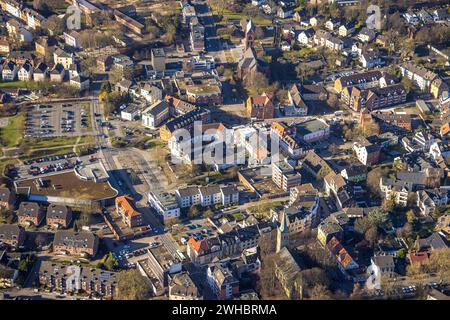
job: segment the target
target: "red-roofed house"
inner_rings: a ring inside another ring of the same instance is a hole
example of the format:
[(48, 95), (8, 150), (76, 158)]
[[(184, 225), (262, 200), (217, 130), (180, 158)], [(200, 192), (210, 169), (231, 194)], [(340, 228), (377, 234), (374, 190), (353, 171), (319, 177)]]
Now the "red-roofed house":
[(344, 273), (349, 270), (356, 269), (360, 266), (357, 264), (349, 253), (343, 246), (337, 238), (333, 236), (327, 244), (327, 248), (336, 259), (338, 264), (339, 269)]
[(133, 199), (126, 195), (124, 196), (117, 197), (115, 201), (116, 205), (116, 212), (121, 216), (123, 221), (127, 226), (131, 228), (136, 227), (142, 225), (143, 221), (142, 214), (136, 210), (133, 204)]
[(411, 264), (423, 264), (428, 262), (429, 257), (427, 252), (412, 252), (407, 255), (407, 261)]
[(247, 115), (252, 118), (259, 120), (271, 119), (275, 117), (275, 107), (269, 97), (265, 93), (262, 95), (252, 96), (248, 98), (246, 103)]

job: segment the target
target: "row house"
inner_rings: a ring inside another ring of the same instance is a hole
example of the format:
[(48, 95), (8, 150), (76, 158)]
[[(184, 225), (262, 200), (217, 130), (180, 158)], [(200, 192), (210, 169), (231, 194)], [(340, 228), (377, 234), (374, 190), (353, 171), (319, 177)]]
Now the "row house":
[(362, 89), (376, 87), (380, 85), (380, 80), (383, 76), (383, 72), (376, 70), (372, 70), (374, 71), (369, 71), (361, 73), (358, 73), (346, 76), (341, 77), (335, 80), (334, 87), (336, 91), (341, 92), (347, 87), (357, 86)]
[(222, 300), (230, 299), (239, 293), (239, 280), (234, 276), (232, 271), (227, 266), (220, 262), (208, 265), (206, 279), (209, 286), (217, 298), (217, 299)]
[(49, 261), (43, 261), (40, 266), (38, 272), (39, 284), (46, 288), (64, 293), (75, 294), (83, 292), (87, 294), (94, 294), (108, 299), (112, 299), (116, 296), (118, 284), (118, 278), (117, 273), (94, 268), (85, 267), (74, 265), (66, 265)]
[(53, 244), (53, 251), (58, 254), (66, 254), (75, 256), (88, 257), (94, 257), (97, 252), (99, 244), (99, 240), (97, 236), (90, 232), (59, 231), (55, 233)]
[(407, 62), (399, 66), (403, 77), (407, 77), (413, 81), (422, 91), (429, 91), (432, 81), (437, 78), (437, 74), (422, 67), (416, 66), (411, 62)]
[(239, 193), (238, 189), (234, 186), (209, 186), (203, 187), (191, 186), (190, 186), (176, 190), (175, 194), (180, 207), (184, 208), (196, 205), (206, 206), (220, 204), (226, 206), (231, 204), (235, 204), (239, 202)]
[(242, 254), (243, 251), (257, 246), (262, 235), (265, 231), (261, 229), (256, 225), (236, 229), (225, 233), (218, 234), (218, 236), (200, 240), (195, 240), (194, 238), (190, 238), (187, 243), (187, 249), (186, 253), (192, 262), (200, 265), (209, 263), (215, 259), (215, 258), (222, 259)]
[(132, 31), (139, 35), (142, 35), (145, 31), (145, 25), (136, 20), (128, 15), (116, 9), (113, 13), (115, 18), (117, 22)]
[(46, 216), (46, 224), (55, 228), (68, 228), (72, 220), (72, 210), (68, 207), (64, 205), (50, 204), (47, 209)]

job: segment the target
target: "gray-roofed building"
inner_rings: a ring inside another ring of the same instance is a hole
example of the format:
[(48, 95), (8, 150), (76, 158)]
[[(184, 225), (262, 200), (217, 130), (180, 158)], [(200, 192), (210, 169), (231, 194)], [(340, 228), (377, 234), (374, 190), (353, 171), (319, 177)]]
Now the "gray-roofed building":
[(300, 276), (301, 269), (297, 262), (289, 250), (285, 247), (283, 247), (276, 256), (274, 263), (275, 274), (281, 286), (285, 292), (286, 296), (291, 300), (302, 299), (302, 287), (301, 283)]
[(308, 143), (314, 142), (328, 138), (330, 133), (330, 126), (324, 121), (320, 119), (312, 119), (314, 120), (309, 120), (295, 125), (297, 134), (299, 138)]
[(221, 191), (219, 186), (205, 186), (199, 188), (201, 203), (202, 206), (207, 206), (221, 203), (222, 199), (222, 196)]
[(435, 250), (443, 249), (448, 248), (448, 245), (441, 234), (435, 231), (432, 235), (427, 238), (421, 239), (416, 240), (414, 244), (415, 249), (419, 252), (425, 252), (423, 251), (431, 252)]
[(25, 230), (21, 227), (17, 225), (3, 224), (4, 225), (0, 225), (0, 244), (2, 244), (15, 248), (21, 247), (24, 243), (26, 235)]
[(169, 112), (170, 104), (166, 100), (158, 101), (143, 111), (141, 116), (142, 118), (142, 124), (146, 127), (155, 128), (161, 125), (163, 121), (167, 120), (171, 114)]
[(90, 232), (59, 231), (57, 231), (54, 238), (53, 245), (53, 252), (60, 254), (66, 254), (78, 256), (88, 256), (93, 257), (97, 253), (99, 242), (98, 237), (94, 234)]
[(14, 190), (11, 190), (5, 187), (1, 187), (0, 190), (0, 208), (12, 209), (14, 205), (15, 201), (15, 194)]
[(47, 288), (68, 293), (75, 293), (84, 292), (88, 294), (95, 294), (107, 298), (113, 298), (116, 294), (118, 279), (117, 273), (105, 271), (100, 269), (70, 265), (69, 266), (49, 261), (42, 261), (38, 272), (39, 274), (39, 284)]
[(44, 219), (45, 215), (43, 208), (39, 204), (35, 202), (21, 202), (17, 211), (18, 223), (22, 225), (31, 225), (39, 226), (43, 219)]
[(199, 290), (190, 276), (187, 272), (182, 272), (173, 275), (171, 280), (169, 284), (169, 300), (202, 300), (203, 298)]
[(372, 271), (373, 269), (375, 276), (375, 278), (380, 279), (382, 275), (383, 276), (387, 276), (391, 277), (393, 274), (395, 270), (395, 265), (394, 258), (390, 255), (385, 255), (381, 256), (375, 256), (371, 258)]
[(70, 224), (72, 220), (72, 214), (71, 209), (64, 205), (62, 205), (50, 204), (47, 209), (46, 220), (47, 225), (49, 225), (53, 226), (57, 228), (61, 227), (63, 228), (67, 228)]

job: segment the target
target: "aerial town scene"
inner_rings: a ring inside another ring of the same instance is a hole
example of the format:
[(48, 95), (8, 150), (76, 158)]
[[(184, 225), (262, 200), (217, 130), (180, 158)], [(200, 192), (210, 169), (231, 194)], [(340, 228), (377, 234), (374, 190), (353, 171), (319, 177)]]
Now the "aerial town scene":
[(0, 300), (450, 300), (450, 2), (444, 0), (0, 0)]

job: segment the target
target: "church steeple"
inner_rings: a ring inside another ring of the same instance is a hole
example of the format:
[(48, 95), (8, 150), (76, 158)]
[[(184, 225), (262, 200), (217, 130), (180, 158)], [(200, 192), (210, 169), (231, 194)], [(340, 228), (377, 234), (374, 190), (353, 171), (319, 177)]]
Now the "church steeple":
[(245, 51), (249, 48), (253, 48), (254, 44), (255, 37), (254, 30), (254, 26), (251, 20), (250, 19), (247, 23), (245, 30), (245, 46), (244, 51)]
[(280, 223), (278, 228), (277, 231), (277, 241), (276, 250), (277, 254), (283, 247), (287, 247), (289, 243), (289, 233), (288, 222), (288, 218), (285, 211), (283, 210)]

